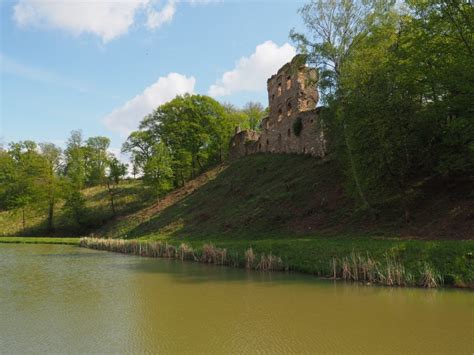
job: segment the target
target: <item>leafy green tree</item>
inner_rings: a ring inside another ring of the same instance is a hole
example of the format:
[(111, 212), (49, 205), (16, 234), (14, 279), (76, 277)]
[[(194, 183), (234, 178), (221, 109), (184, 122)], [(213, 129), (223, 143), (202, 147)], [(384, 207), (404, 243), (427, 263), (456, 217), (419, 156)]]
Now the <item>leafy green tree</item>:
[(342, 74), (347, 60), (360, 41), (364, 38), (375, 14), (387, 9), (393, 1), (388, 2), (344, 0), (313, 0), (298, 10), (309, 33), (305, 35), (292, 30), (290, 36), (298, 45), (300, 51), (305, 54), (306, 61), (317, 68), (319, 73), (319, 79), (318, 83), (323, 103), (331, 103), (333, 120), (337, 118), (341, 122), (333, 127), (339, 128), (338, 132), (333, 135), (342, 137), (343, 146), (343, 153), (348, 162), (346, 171), (356, 189), (358, 197), (364, 208), (370, 209), (370, 205), (361, 181), (361, 172), (356, 164), (353, 151), (347, 130), (346, 115), (341, 114), (346, 109), (345, 105), (344, 92), (340, 83)]
[(93, 186), (98, 185), (104, 182), (105, 177), (105, 173), (108, 163), (108, 150), (110, 143), (110, 139), (106, 137), (99, 136), (88, 138), (85, 143), (84, 152), (86, 172), (86, 181), (89, 186)]
[(107, 164), (106, 178), (105, 181), (107, 188), (108, 192), (113, 216), (115, 217), (117, 213), (115, 203), (115, 197), (117, 188), (121, 180), (126, 176), (127, 172), (127, 165), (119, 161), (114, 155), (110, 154), (108, 157)]
[(133, 173), (134, 177), (138, 174), (143, 172), (144, 167), (153, 154), (153, 147), (159, 137), (154, 137), (149, 130), (141, 130), (132, 132), (122, 146), (122, 152), (131, 154), (131, 158), (133, 165)]
[(210, 164), (223, 160), (227, 152), (229, 140), (235, 128), (235, 122), (230, 119), (222, 105), (210, 97), (197, 95), (178, 96), (171, 101), (159, 107), (150, 115), (143, 120), (140, 126), (140, 131), (146, 131), (154, 139), (155, 143), (162, 142), (168, 147), (175, 161), (180, 164), (175, 165), (177, 175), (186, 175), (189, 171), (193, 177)]
[(11, 143), (8, 152), (10, 159), (4, 158), (6, 165), (2, 170), (2, 179), (5, 184), (3, 188), (3, 192), (6, 199), (5, 204), (8, 209), (21, 211), (23, 230), (26, 230), (26, 213), (28, 209), (36, 209), (44, 199), (45, 195), (44, 184), (45, 177), (47, 174), (47, 166), (44, 160), (38, 152), (36, 143), (32, 141), (23, 141), (16, 143)]
[(154, 145), (152, 155), (148, 160), (144, 168), (144, 174), (143, 179), (144, 183), (152, 187), (154, 193), (159, 196), (169, 191), (173, 186), (174, 177), (173, 166), (173, 159), (170, 151), (166, 145), (162, 142)]
[(242, 112), (246, 114), (248, 118), (249, 126), (250, 129), (255, 131), (259, 131), (260, 129), (260, 125), (261, 121), (266, 115), (265, 109), (264, 108), (261, 103), (257, 102), (249, 102), (243, 107)]
[(74, 186), (77, 190), (81, 190), (83, 188), (86, 181), (86, 164), (84, 146), (82, 135), (82, 132), (78, 130), (72, 131), (70, 137), (67, 142), (66, 148), (64, 152), (65, 164), (64, 168), (65, 174), (69, 180)]
[(46, 173), (44, 177), (44, 182), (43, 187), (45, 191), (45, 200), (48, 212), (47, 225), (49, 231), (53, 231), (55, 227), (53, 223), (56, 203), (62, 192), (62, 183), (60, 175), (62, 151), (59, 147), (51, 143), (40, 143), (40, 153), (44, 160), (46, 165)]

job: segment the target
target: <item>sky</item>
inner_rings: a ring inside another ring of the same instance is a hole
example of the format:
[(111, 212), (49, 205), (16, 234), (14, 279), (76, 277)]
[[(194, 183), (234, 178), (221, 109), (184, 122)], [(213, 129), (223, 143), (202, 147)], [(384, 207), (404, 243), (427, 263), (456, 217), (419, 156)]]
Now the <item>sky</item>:
[(63, 146), (72, 130), (81, 129), (85, 137), (103, 135), (111, 138), (111, 150), (118, 153), (123, 142), (131, 131), (137, 129), (140, 120), (158, 106), (180, 94), (193, 93), (209, 95), (219, 101), (241, 106), (250, 101), (257, 101), (267, 106), (266, 79), (296, 54), (296, 48), (289, 38), (291, 28), (302, 29), (301, 19), (297, 12), (304, 2), (295, 0), (106, 0), (4, 0), (0, 2), (0, 143), (29, 139), (41, 142), (52, 142)]

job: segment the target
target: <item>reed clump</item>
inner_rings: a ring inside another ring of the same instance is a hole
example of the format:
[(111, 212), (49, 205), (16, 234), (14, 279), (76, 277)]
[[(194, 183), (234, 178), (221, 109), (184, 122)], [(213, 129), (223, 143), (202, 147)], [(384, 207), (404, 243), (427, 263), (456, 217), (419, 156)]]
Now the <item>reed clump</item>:
[(260, 257), (260, 261), (256, 266), (255, 270), (270, 271), (275, 271), (282, 270), (284, 269), (284, 265), (282, 259), (270, 253), (267, 255), (263, 252)]
[(376, 260), (368, 255), (362, 255), (353, 251), (349, 256), (339, 258), (333, 257), (330, 263), (331, 277), (334, 279), (341, 279), (347, 281), (351, 281), (378, 284), (388, 286), (419, 286), (429, 288), (434, 287), (438, 287), (441, 282), (441, 278), (428, 263), (424, 265), (420, 273), (420, 279), (417, 281), (410, 272), (407, 271), (405, 267), (395, 255), (387, 254), (382, 262)]
[(245, 251), (245, 265), (246, 269), (253, 269), (256, 265), (256, 256), (252, 248), (251, 247)]

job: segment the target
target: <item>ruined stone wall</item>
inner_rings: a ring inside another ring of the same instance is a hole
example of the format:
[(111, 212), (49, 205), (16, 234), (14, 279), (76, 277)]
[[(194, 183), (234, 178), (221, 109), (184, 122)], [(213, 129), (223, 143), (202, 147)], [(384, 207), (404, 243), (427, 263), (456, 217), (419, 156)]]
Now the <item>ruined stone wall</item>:
[(274, 75), (267, 80), (267, 86), (269, 101), (269, 116), (263, 119), (261, 125), (261, 132), (245, 131), (237, 133), (231, 141), (230, 158), (234, 159), (241, 156), (259, 152), (268, 153), (290, 153), (309, 154), (323, 158), (326, 154), (326, 142), (323, 125), (317, 114), (316, 106), (318, 101), (318, 93), (316, 89), (316, 71), (303, 65), (300, 56), (296, 56), (291, 62), (286, 64)]

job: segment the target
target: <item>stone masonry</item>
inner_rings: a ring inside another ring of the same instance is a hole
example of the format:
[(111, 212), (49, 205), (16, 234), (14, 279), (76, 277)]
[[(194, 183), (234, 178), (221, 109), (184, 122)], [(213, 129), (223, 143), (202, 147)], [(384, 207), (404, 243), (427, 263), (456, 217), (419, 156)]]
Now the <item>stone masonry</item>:
[(274, 75), (268, 79), (267, 85), (269, 104), (269, 115), (261, 121), (261, 131), (257, 132), (248, 130), (242, 131), (237, 130), (230, 143), (230, 158), (235, 159), (242, 156), (257, 153), (290, 153), (309, 154), (315, 156), (322, 157), (326, 156), (326, 141), (322, 124), (318, 116), (316, 106), (319, 98), (316, 88), (317, 72), (305, 66), (303, 57), (297, 55), (292, 61), (286, 64)]

